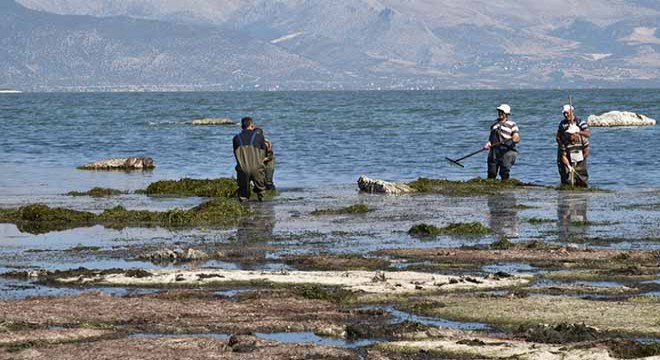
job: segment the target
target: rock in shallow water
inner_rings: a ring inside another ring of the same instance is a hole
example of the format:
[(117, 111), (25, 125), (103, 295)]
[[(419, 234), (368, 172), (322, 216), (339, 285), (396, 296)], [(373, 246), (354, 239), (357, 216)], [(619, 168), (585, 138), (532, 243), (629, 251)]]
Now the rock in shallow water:
[(619, 127), (642, 126), (652, 126), (656, 125), (656, 120), (647, 117), (643, 115), (631, 112), (612, 111), (598, 115), (590, 115), (587, 121), (589, 126), (594, 127)]
[(230, 119), (226, 118), (205, 118), (201, 119), (196, 119), (192, 121), (192, 125), (236, 125), (236, 123)]
[(371, 193), (376, 193), (397, 195), (398, 194), (415, 192), (416, 191), (407, 185), (399, 183), (387, 182), (382, 180), (369, 178), (363, 175), (357, 181), (359, 189), (364, 192)]
[(156, 263), (173, 262), (185, 262), (205, 260), (210, 257), (203, 251), (197, 250), (190, 248), (186, 250), (178, 249), (171, 250), (171, 249), (164, 248), (164, 249), (153, 252), (142, 257), (142, 258)]
[(138, 170), (151, 169), (155, 168), (155, 161), (150, 157), (130, 157), (128, 158), (114, 158), (101, 160), (79, 166), (78, 169), (85, 170)]

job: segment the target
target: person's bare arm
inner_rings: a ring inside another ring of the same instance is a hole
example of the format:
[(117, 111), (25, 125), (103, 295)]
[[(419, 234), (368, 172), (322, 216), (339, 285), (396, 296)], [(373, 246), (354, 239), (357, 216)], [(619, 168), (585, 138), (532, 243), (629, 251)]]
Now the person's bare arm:
[(512, 135), (512, 139), (514, 142), (515, 143), (519, 143), (521, 140), (520, 134), (517, 132)]
[(567, 154), (562, 154), (561, 157), (561, 161), (569, 170), (569, 172), (572, 168), (572, 167), (568, 158), (566, 155)]
[(590, 129), (584, 129), (579, 132), (579, 134), (585, 137), (589, 137), (591, 136), (591, 132)]

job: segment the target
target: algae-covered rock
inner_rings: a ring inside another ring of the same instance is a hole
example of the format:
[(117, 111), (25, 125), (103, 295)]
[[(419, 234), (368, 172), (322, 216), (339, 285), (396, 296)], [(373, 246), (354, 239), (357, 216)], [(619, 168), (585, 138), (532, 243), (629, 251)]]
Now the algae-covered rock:
[(242, 217), (248, 215), (250, 211), (238, 202), (225, 199), (214, 199), (188, 210), (174, 209), (163, 212), (157, 212), (142, 210), (127, 210), (120, 206), (106, 210), (98, 216), (98, 220), (101, 224), (112, 225), (134, 224), (155, 225), (170, 227), (211, 226), (221, 226), (236, 225)]
[(82, 165), (77, 168), (81, 170), (142, 170), (155, 168), (155, 161), (150, 157), (131, 157), (127, 158), (118, 158), (106, 159)]
[(89, 212), (60, 208), (52, 208), (42, 204), (35, 204), (13, 209), (0, 209), (0, 222), (16, 224), (19, 230), (35, 234), (87, 226), (100, 225), (116, 228), (121, 228), (131, 226), (161, 226), (169, 228), (203, 226), (228, 226), (238, 224), (242, 218), (250, 213), (248, 209), (238, 202), (226, 199), (214, 199), (188, 210), (174, 209), (163, 212), (140, 210), (128, 210), (121, 206), (105, 210), (99, 215)]
[(523, 334), (530, 341), (544, 343), (562, 344), (597, 340), (603, 335), (597, 328), (583, 324), (565, 323), (561, 323), (553, 326), (546, 324), (537, 324), (530, 326), (521, 326), (517, 331)]
[(373, 211), (370, 207), (364, 204), (356, 204), (344, 208), (338, 209), (318, 209), (310, 213), (315, 216), (322, 215), (334, 215), (357, 214), (362, 214), (367, 213)]
[(179, 180), (165, 180), (154, 182), (141, 192), (151, 196), (156, 195), (184, 196), (214, 197), (227, 198), (231, 198), (236, 194), (237, 188), (236, 180), (229, 178), (207, 179), (198, 179), (184, 178)]
[(517, 188), (525, 186), (537, 186), (532, 184), (526, 184), (516, 179), (511, 179), (503, 181), (492, 179), (475, 178), (467, 181), (452, 181), (444, 179), (439, 179), (420, 178), (407, 184), (411, 188), (420, 193), (436, 193), (451, 196), (465, 196), (488, 195), (496, 194), (504, 190)]
[(72, 191), (67, 193), (64, 195), (73, 196), (81, 196), (102, 197), (106, 197), (120, 195), (124, 193), (122, 191), (110, 188), (95, 187), (86, 192)]
[(71, 229), (77, 227), (85, 227), (94, 225), (95, 217), (93, 213), (61, 208), (51, 208), (43, 204), (31, 204), (15, 209), (0, 209), (0, 223), (9, 223), (16, 224), (19, 231), (34, 234), (41, 234), (53, 231), (61, 231)]
[(199, 126), (200, 125), (237, 125), (237, 123), (236, 123), (230, 119), (226, 118), (201, 118), (203, 119), (198, 119), (192, 120), (191, 124)]
[(477, 222), (472, 222), (470, 223), (452, 223), (445, 227), (439, 228), (433, 225), (425, 224), (419, 224), (415, 225), (409, 229), (408, 233), (414, 236), (424, 236), (447, 235), (480, 235), (492, 233), (491, 229)]
[(427, 224), (421, 223), (423, 224), (417, 224), (411, 227), (408, 232), (410, 235), (421, 236), (432, 236), (437, 235), (441, 233), (441, 229), (433, 225)]
[(649, 126), (655, 126), (657, 121), (643, 115), (632, 112), (620, 111), (611, 111), (598, 115), (590, 115), (587, 120), (588, 125), (592, 127), (626, 127)]
[(372, 179), (367, 177), (363, 175), (357, 181), (360, 191), (370, 193), (377, 193), (395, 195), (414, 192), (415, 190), (408, 186), (404, 184), (382, 181), (384, 180)]
[(493, 249), (500, 250), (507, 250), (512, 248), (516, 245), (510, 241), (507, 237), (502, 237), (496, 241), (489, 246)]

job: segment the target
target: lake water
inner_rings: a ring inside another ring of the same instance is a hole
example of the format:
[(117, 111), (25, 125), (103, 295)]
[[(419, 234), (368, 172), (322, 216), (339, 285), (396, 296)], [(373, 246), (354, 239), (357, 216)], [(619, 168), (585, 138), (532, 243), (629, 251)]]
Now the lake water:
[[(281, 187), (322, 187), (330, 184), (353, 184), (361, 174), (392, 180), (410, 180), (421, 176), (438, 178), (467, 179), (485, 175), (485, 153), (466, 160), (464, 169), (452, 167), (444, 160), (445, 156), (458, 157), (480, 148), (487, 139), (489, 125), (496, 117), (495, 107), (503, 102), (509, 103), (522, 134), (519, 160), (512, 172), (512, 177), (541, 184), (558, 184), (554, 134), (561, 117), (561, 107), (567, 100), (567, 91), (508, 91), (350, 92), (251, 92), (76, 94), (68, 93), (0, 94), (0, 168), (0, 196), (5, 204), (31, 196), (55, 195), (72, 190), (85, 190), (94, 186), (107, 186), (127, 190), (139, 189), (156, 179), (190, 177), (207, 178), (235, 175), (231, 141), (240, 128), (229, 126), (201, 127), (189, 125), (192, 119), (203, 117), (227, 117), (237, 121), (244, 116), (251, 116), (273, 141), (277, 158), (276, 183)], [(591, 184), (611, 189), (656, 189), (660, 175), (658, 143), (660, 132), (657, 127), (593, 129), (590, 165)], [(660, 90), (580, 90), (571, 92), (579, 117), (615, 110), (629, 110), (660, 120)], [(78, 171), (75, 166), (104, 157), (152, 156), (158, 165), (155, 171), (146, 173), (111, 173)]]

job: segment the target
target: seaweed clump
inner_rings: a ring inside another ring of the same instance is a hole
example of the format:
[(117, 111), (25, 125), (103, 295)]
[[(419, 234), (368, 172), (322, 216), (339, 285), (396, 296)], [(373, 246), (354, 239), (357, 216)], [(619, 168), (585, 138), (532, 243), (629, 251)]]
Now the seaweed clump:
[(292, 292), (306, 299), (327, 301), (338, 304), (347, 304), (356, 299), (356, 294), (352, 291), (338, 287), (332, 286), (325, 286), (317, 284), (302, 284), (300, 285), (296, 285), (291, 288)]
[(362, 214), (367, 213), (373, 211), (370, 207), (364, 204), (357, 204), (339, 209), (324, 209), (312, 211), (311, 214), (315, 216), (324, 215), (334, 215), (357, 214)]
[(418, 192), (423, 193), (436, 193), (451, 196), (467, 196), (490, 195), (497, 194), (506, 189), (513, 189), (524, 186), (537, 186), (532, 184), (526, 184), (516, 179), (510, 179), (502, 181), (491, 179), (476, 178), (465, 181), (452, 181), (445, 179), (431, 179), (422, 177), (407, 184)]
[(36, 234), (81, 227), (100, 225), (116, 228), (121, 228), (131, 226), (162, 226), (167, 228), (205, 226), (225, 226), (236, 225), (245, 216), (249, 214), (249, 210), (238, 202), (225, 199), (214, 199), (187, 210), (174, 209), (163, 212), (140, 210), (128, 210), (121, 206), (105, 210), (99, 215), (89, 212), (60, 208), (52, 208), (42, 204), (34, 204), (14, 209), (0, 209), (0, 222), (16, 224), (20, 231)]
[(235, 196), (237, 189), (236, 180), (229, 178), (207, 179), (198, 179), (185, 178), (178, 180), (163, 180), (152, 183), (144, 190), (139, 192), (150, 196), (157, 195), (191, 196), (204, 197), (229, 198)]
[(452, 223), (445, 227), (439, 228), (433, 225), (423, 223), (415, 225), (408, 230), (409, 235), (425, 237), (439, 235), (482, 235), (491, 233), (493, 230), (485, 226), (478, 222), (471, 222), (469, 223)]
[(0, 209), (0, 223), (10, 223), (15, 224), (20, 231), (35, 234), (41, 234), (53, 231), (60, 231), (78, 227), (94, 226), (95, 214), (88, 212), (74, 210), (62, 208), (51, 208), (43, 204), (31, 204), (15, 209)]
[(120, 206), (106, 210), (98, 216), (98, 220), (101, 224), (110, 226), (128, 224), (160, 225), (166, 227), (176, 227), (199, 226), (203, 225), (210, 226), (222, 226), (235, 225), (244, 216), (248, 215), (249, 211), (239, 203), (234, 201), (223, 199), (214, 199), (187, 210), (173, 209), (163, 212), (158, 212), (142, 210), (127, 210)]
[(507, 250), (512, 248), (515, 247), (515, 244), (509, 240), (505, 235), (498, 240), (491, 244), (490, 246), (492, 249), (501, 250)]
[(78, 197), (79, 196), (104, 197), (120, 195), (125, 193), (119, 190), (110, 188), (95, 187), (86, 192), (72, 191), (65, 194), (65, 195)]
[(660, 355), (660, 343), (643, 343), (638, 341), (628, 340), (620, 340), (612, 339), (614, 340), (605, 341), (611, 353), (618, 358), (627, 359), (632, 359), (643, 358)]

